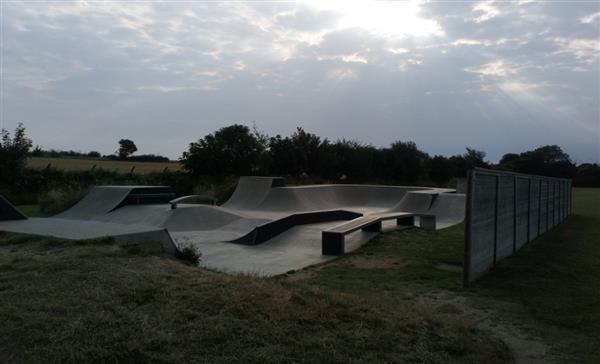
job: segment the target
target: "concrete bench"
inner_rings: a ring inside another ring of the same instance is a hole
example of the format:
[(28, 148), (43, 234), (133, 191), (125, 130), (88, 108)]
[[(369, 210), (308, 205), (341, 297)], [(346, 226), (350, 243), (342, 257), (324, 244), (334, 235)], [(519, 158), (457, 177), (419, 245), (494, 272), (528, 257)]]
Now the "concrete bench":
[(178, 204), (187, 203), (201, 203), (208, 202), (212, 204), (210, 205), (216, 205), (217, 201), (217, 199), (211, 196), (201, 195), (189, 195), (170, 200), (169, 202), (171, 206), (171, 209), (176, 209)]
[(377, 214), (360, 217), (343, 224), (336, 226), (322, 232), (322, 255), (340, 255), (344, 254), (345, 248), (345, 236), (360, 229), (361, 230), (371, 232), (381, 232), (383, 221), (396, 219), (397, 225), (402, 226), (414, 226), (414, 217), (420, 217), (420, 227), (429, 230), (435, 230), (436, 222), (435, 215), (420, 214), (401, 212), (392, 212), (394, 213)]

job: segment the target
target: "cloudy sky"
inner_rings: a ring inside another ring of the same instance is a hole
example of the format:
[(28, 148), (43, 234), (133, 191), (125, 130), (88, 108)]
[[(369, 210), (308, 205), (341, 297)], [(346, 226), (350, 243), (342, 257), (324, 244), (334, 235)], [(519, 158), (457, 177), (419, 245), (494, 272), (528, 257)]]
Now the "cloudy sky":
[(462, 154), (466, 145), (486, 151), (493, 162), (507, 152), (518, 152), (549, 144), (559, 144), (578, 162), (600, 161), (600, 1), (505, 1), (353, 2), (349, 1), (267, 2), (148, 1), (140, 2), (22, 2), (1, 0), (2, 45), (1, 122), (9, 130), (23, 121), (35, 143), (44, 147), (113, 153), (121, 137), (133, 138), (142, 153), (159, 153), (177, 159), (190, 142), (230, 123), (253, 124), (270, 135), (289, 135), (297, 126), (334, 140), (344, 137), (383, 147), (396, 140), (412, 140), (430, 154)]

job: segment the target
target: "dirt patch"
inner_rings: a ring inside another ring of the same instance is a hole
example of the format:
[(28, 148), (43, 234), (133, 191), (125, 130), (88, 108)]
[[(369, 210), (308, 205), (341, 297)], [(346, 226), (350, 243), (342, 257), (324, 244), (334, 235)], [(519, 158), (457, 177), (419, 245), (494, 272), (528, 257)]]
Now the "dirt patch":
[(286, 280), (290, 282), (296, 282), (309, 279), (313, 277), (314, 277), (316, 272), (313, 270), (308, 269), (304, 270), (298, 271), (295, 272), (286, 274)]
[(459, 316), (476, 323), (479, 328), (491, 333), (506, 344), (514, 355), (516, 363), (527, 364), (555, 363), (550, 353), (550, 347), (540, 338), (531, 333), (535, 330), (507, 313), (520, 310), (515, 304), (488, 299), (475, 298), (471, 299), (448, 291), (429, 292), (419, 297), (419, 302), (427, 305), (441, 312)]
[(369, 269), (387, 269), (400, 267), (406, 264), (395, 258), (382, 256), (375, 256), (355, 255), (347, 258), (346, 263), (351, 265), (356, 268)]
[(437, 269), (453, 272), (462, 272), (463, 269), (462, 266), (454, 264), (441, 263), (436, 266)]

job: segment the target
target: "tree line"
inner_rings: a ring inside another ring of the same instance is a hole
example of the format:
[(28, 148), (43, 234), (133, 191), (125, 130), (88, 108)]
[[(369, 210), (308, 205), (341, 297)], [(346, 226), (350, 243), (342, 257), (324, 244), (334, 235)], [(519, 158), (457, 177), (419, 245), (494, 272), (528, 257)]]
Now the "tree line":
[(493, 168), (524, 173), (575, 179), (576, 184), (587, 186), (600, 186), (600, 166), (596, 164), (583, 164), (578, 167), (558, 145), (543, 146), (527, 152), (505, 154), (497, 165), (485, 160), (486, 152), (467, 147), (463, 154), (451, 156), (431, 155), (419, 149), (415, 143), (410, 141), (396, 141), (388, 147), (380, 148), (354, 141), (343, 140), (331, 141), (298, 127), (290, 136), (277, 135), (272, 137), (243, 125), (235, 124), (220, 129), (190, 144), (181, 159), (185, 170), (194, 176), (259, 175), (269, 175), (317, 177), (332, 181), (373, 182), (413, 184), (417, 183), (443, 185), (455, 178), (464, 178), (468, 170), (475, 167)]
[[(253, 128), (237, 124), (224, 127), (190, 144), (180, 160), (184, 168), (184, 172), (165, 172), (150, 176), (119, 176), (117, 172), (103, 171), (59, 171), (54, 169), (38, 171), (26, 167), (26, 160), (32, 153), (32, 142), (26, 135), (25, 128), (20, 124), (12, 134), (2, 129), (0, 147), (0, 191), (14, 195), (30, 194), (33, 202), (35, 196), (65, 185), (75, 188), (84, 188), (90, 184), (123, 183), (148, 184), (171, 184), (182, 194), (192, 193), (200, 185), (222, 186), (224, 180), (234, 181), (237, 175), (275, 175), (289, 177), (293, 180), (311, 182), (416, 184), (446, 186), (455, 178), (464, 178), (469, 169), (475, 167), (494, 168), (524, 173), (571, 178), (576, 186), (600, 187), (600, 166), (596, 164), (575, 164), (568, 155), (557, 145), (543, 146), (527, 152), (505, 154), (496, 165), (485, 160), (485, 152), (467, 147), (463, 154), (448, 157), (439, 155), (432, 156), (418, 148), (414, 142), (397, 141), (383, 148), (346, 140), (331, 141), (299, 128), (289, 136), (269, 136)], [(119, 143), (131, 152), (131, 143)]]
[(103, 155), (97, 151), (84, 152), (71, 150), (43, 150), (40, 146), (36, 146), (31, 152), (30, 155), (34, 157), (65, 158), (105, 159), (108, 160), (123, 160), (139, 162), (170, 162), (169, 158), (163, 156), (151, 154), (132, 155), (139, 150), (133, 140), (127, 139), (121, 139), (118, 141), (119, 147), (115, 154)]

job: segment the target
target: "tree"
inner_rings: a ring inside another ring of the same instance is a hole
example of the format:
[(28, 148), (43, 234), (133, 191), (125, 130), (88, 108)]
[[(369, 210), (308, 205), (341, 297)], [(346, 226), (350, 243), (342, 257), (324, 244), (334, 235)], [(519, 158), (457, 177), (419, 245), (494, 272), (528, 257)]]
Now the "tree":
[(283, 138), (279, 135), (270, 139), (269, 150), (271, 157), (273, 172), (280, 174), (299, 174), (303, 173), (314, 174), (319, 174), (323, 170), (322, 166), (325, 148), (329, 143), (327, 139), (321, 140), (321, 138), (315, 134), (310, 133), (299, 127), (290, 137)]
[(32, 141), (26, 136), (25, 129), (22, 123), (20, 122), (14, 132), (14, 137), (11, 138), (10, 133), (4, 129), (1, 130), (2, 140), (0, 147), (0, 174), (1, 178), (0, 182), (9, 184), (13, 182), (16, 178), (21, 173), (25, 166), (27, 157), (32, 146)]
[(428, 161), (428, 167), (429, 175), (431, 180), (438, 185), (442, 185), (448, 182), (453, 176), (453, 168), (452, 164), (449, 159), (445, 157), (440, 155), (436, 155)]
[(466, 147), (466, 152), (461, 155), (456, 155), (449, 158), (449, 160), (452, 165), (453, 173), (454, 177), (465, 178), (467, 174), (467, 171), (476, 167), (484, 168), (488, 168), (490, 167), (489, 163), (485, 161), (486, 153), (472, 148)]
[(408, 183), (412, 184), (417, 182), (422, 177), (424, 170), (424, 162), (428, 159), (428, 155), (420, 150), (414, 142), (410, 141), (409, 142), (395, 141), (390, 148), (383, 149), (385, 176), (402, 183)]
[(117, 152), (119, 158), (121, 159), (125, 159), (129, 156), (136, 152), (138, 150), (137, 147), (133, 141), (129, 139), (122, 139), (118, 142), (120, 146)]
[(576, 172), (576, 166), (571, 160), (570, 156), (566, 153), (557, 145), (547, 145), (535, 149), (531, 151), (527, 151), (519, 154), (510, 153), (503, 156), (499, 163), (498, 168), (523, 173), (540, 175), (558, 177), (571, 178)]
[(230, 126), (224, 127), (212, 134), (207, 135), (196, 142), (190, 143), (188, 151), (184, 152), (180, 160), (183, 164), (185, 170), (196, 176), (205, 175), (216, 176), (249, 174), (257, 171), (259, 159), (264, 150), (264, 146), (250, 130), (247, 126), (235, 124)]
[(573, 184), (580, 187), (600, 187), (600, 165), (594, 164), (585, 163), (577, 166), (577, 171), (573, 181)]

